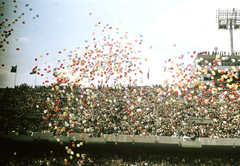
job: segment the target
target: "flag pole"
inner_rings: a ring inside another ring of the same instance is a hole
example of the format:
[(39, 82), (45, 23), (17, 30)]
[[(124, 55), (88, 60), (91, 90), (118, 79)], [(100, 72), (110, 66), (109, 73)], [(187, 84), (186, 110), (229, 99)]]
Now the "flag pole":
[[(35, 74), (35, 88), (36, 86), (37, 75), (37, 71)], [(38, 70), (38, 65), (37, 68)]]
[(110, 77), (111, 79), (111, 88), (112, 86), (112, 77)]
[(150, 72), (150, 65), (148, 65), (148, 86), (151, 86), (149, 84)]
[[(17, 74), (17, 69), (16, 67), (15, 79), (14, 84), (14, 88), (16, 86), (16, 82)], [(18, 66), (18, 65), (19, 64), (15, 65)]]

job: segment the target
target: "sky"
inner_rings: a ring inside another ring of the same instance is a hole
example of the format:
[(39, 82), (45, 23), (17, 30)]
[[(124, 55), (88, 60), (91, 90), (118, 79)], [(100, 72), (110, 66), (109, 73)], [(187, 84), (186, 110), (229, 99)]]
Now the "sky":
[[(138, 64), (143, 73), (135, 75), (133, 71), (130, 75), (138, 80), (137, 84), (144, 85), (158, 84), (163, 82), (163, 80), (168, 79), (169, 73), (164, 72), (163, 67), (167, 65), (164, 61), (169, 59), (175, 63), (191, 64), (197, 52), (206, 51), (213, 51), (215, 46), (221, 51), (230, 51), (230, 38), (229, 31), (225, 30), (218, 30), (218, 26), (216, 22), (216, 11), (220, 8), (239, 8), (240, 4), (238, 0), (203, 0), (199, 1), (185, 0), (173, 0), (169, 1), (161, 0), (133, 0), (129, 1), (125, 0), (73, 0), (69, 1), (63, 0), (0, 0), (1, 11), (0, 22), (4, 22), (0, 30), (1, 35), (6, 31), (13, 29), (9, 38), (0, 37), (0, 41), (3, 41), (0, 51), (0, 88), (13, 87), (16, 79), (16, 86), (25, 83), (32, 85), (42, 85), (45, 80), (49, 80), (50, 83), (56, 81), (52, 75), (53, 69), (62, 63), (66, 66), (72, 63), (73, 56), (77, 53), (79, 58), (84, 56), (86, 46), (92, 47), (95, 39), (99, 47), (105, 54), (109, 54), (108, 46), (103, 50), (100, 46), (104, 41), (104, 36), (113, 40), (118, 47), (125, 46), (129, 44), (139, 53), (130, 56), (139, 58), (138, 62), (132, 62)], [(234, 51), (240, 51), (240, 31), (235, 30), (233, 33)], [(44, 74), (43, 76), (35, 74), (31, 75), (29, 74), (35, 66), (38, 66), (39, 72)], [(11, 67), (17, 65), (17, 73), (10, 73)], [(93, 82), (95, 84), (103, 78), (96, 76)], [(72, 80), (80, 76), (74, 75), (70, 75)], [(150, 69), (150, 76), (148, 81), (147, 77), (147, 73)], [(52, 71), (49, 73), (45, 72), (44, 68)], [(69, 72), (65, 69), (61, 69), (61, 72)], [(124, 69), (126, 61), (121, 64)], [(183, 59), (177, 58), (183, 55)], [(81, 82), (87, 84), (87, 80)], [(126, 38), (121, 41), (120, 37)], [(119, 45), (115, 42), (122, 42)], [(119, 78), (119, 82), (124, 81)], [(142, 40), (141, 44), (137, 43)]]

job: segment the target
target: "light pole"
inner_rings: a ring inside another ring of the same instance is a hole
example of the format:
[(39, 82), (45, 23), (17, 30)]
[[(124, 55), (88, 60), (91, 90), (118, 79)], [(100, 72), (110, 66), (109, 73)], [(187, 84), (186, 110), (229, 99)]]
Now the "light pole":
[(230, 39), (231, 55), (234, 55), (233, 46), (233, 29), (238, 30), (236, 29), (240, 29), (240, 10), (238, 9), (232, 8), (234, 9), (220, 9), (216, 11), (217, 13), (216, 17), (218, 25), (218, 29), (222, 29), (227, 30), (229, 29), (230, 35)]

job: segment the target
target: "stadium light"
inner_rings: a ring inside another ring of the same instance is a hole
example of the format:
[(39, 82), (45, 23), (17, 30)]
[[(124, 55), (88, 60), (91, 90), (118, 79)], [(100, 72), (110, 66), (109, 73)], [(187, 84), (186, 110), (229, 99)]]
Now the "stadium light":
[(217, 15), (218, 29), (222, 29), (227, 30), (229, 29), (230, 33), (231, 55), (233, 55), (233, 29), (237, 30), (240, 29), (240, 9), (236, 9), (235, 8), (231, 9), (220, 9), (217, 11)]

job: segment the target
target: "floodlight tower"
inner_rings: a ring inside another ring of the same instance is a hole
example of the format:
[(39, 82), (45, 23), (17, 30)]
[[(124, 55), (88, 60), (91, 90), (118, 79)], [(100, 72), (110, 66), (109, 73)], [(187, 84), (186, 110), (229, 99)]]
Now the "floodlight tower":
[(234, 30), (240, 29), (240, 12), (239, 8), (238, 10), (234, 8), (232, 9), (220, 9), (216, 11), (217, 16), (216, 17), (218, 24), (218, 29), (222, 29), (227, 30), (229, 29), (230, 33), (230, 41), (231, 51), (231, 55), (234, 55), (233, 48), (233, 29), (236, 29)]

